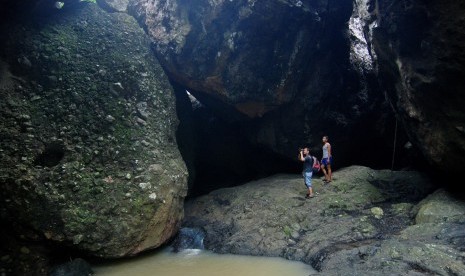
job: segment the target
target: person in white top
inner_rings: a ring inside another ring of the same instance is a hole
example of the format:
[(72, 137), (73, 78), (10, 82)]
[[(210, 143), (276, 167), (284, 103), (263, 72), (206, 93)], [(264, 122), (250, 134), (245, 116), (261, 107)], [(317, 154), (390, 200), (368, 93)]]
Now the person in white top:
[(332, 162), (332, 152), (330, 143), (327, 141), (329, 140), (328, 136), (323, 136), (322, 140), (323, 144), (322, 151), (323, 149), (323, 154), (322, 158), (321, 167), (324, 173), (325, 177), (325, 179), (323, 180), (326, 184), (331, 182), (332, 180), (332, 172), (331, 168)]

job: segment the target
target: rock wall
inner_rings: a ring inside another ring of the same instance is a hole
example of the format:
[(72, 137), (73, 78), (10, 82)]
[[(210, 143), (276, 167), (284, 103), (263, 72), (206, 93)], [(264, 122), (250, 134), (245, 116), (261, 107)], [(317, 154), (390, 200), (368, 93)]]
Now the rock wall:
[[(156, 1), (133, 0), (129, 3), (128, 11), (138, 19), (152, 39), (158, 58), (172, 80), (187, 89), (206, 105), (227, 121), (239, 121), (243, 123), (242, 131), (252, 143), (269, 149), (289, 159), (295, 159), (297, 148), (309, 143), (319, 154), (322, 135), (329, 135), (334, 144), (339, 166), (356, 163), (369, 164), (373, 166), (390, 166), (395, 121), (391, 108), (380, 91), (373, 66), (372, 52), (365, 38), (360, 36), (362, 24), (352, 24), (349, 31), (349, 22), (363, 22), (359, 13), (364, 7), (355, 7), (351, 0), (341, 1)], [(402, 146), (406, 141), (400, 133), (398, 152), (402, 154)], [(365, 150), (365, 144), (370, 144), (377, 152)]]
[(174, 94), (166, 76), (150, 50), (149, 40), (134, 19), (126, 14), (105, 12), (95, 4), (83, 2), (50, 11), (49, 16), (34, 20), (4, 23), (1, 27), (0, 98), (0, 148), (1, 218), (15, 226), (34, 230), (36, 234), (28, 238), (57, 241), (97, 256), (110, 258), (136, 254), (143, 250), (161, 245), (177, 231), (183, 215), (183, 202), (187, 188), (187, 170), (178, 150), (175, 133), (178, 122), (175, 112)]
[(322, 26), (319, 14), (326, 12), (325, 2), (311, 5), (295, 5), (288, 1), (197, 1), (193, 2), (173, 1), (133, 1), (131, 10), (145, 27), (155, 43), (158, 56), (173, 79), (187, 86), (192, 90), (198, 90), (235, 107), (238, 111), (251, 117), (260, 116), (279, 105), (289, 101), (297, 91), (299, 74), (292, 74), (307, 61), (305, 48), (315, 50), (318, 40), (309, 41), (313, 30)]
[(429, 162), (448, 174), (459, 173), (463, 170), (465, 159), (465, 96), (463, 92), (465, 88), (465, 30), (465, 4), (461, 1), (438, 1), (372, 1), (373, 13), (379, 26), (374, 30), (373, 45), (378, 57), (379, 71), (379, 78), (395, 111), (413, 144), (417, 145)]
[[(127, 10), (134, 15), (145, 28), (154, 41), (156, 53), (171, 79), (190, 90), (204, 103), (213, 107), (226, 119), (244, 121), (249, 141), (264, 146), (288, 158), (293, 158), (295, 148), (305, 143), (312, 145), (316, 151), (322, 135), (329, 135), (337, 151), (339, 166), (358, 163), (381, 167), (389, 167), (394, 149), (398, 154), (399, 168), (414, 160), (428, 159), (429, 163), (448, 171), (458, 172), (462, 167), (465, 146), (463, 105), (464, 39), (462, 13), (464, 6), (458, 1), (424, 3), (420, 1), (370, 1), (366, 0), (346, 1), (199, 1), (193, 2), (132, 0)], [(392, 146), (397, 120), (400, 126), (397, 130), (397, 147)], [(377, 151), (366, 151), (367, 144)], [(403, 145), (413, 145), (414, 150), (409, 150)]]

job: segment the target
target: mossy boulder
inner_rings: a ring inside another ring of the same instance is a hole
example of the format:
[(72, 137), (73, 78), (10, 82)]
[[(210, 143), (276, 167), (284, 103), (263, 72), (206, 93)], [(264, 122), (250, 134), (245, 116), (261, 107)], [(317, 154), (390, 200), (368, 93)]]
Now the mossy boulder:
[(171, 85), (150, 49), (150, 42), (136, 21), (126, 14), (105, 12), (93, 3), (82, 3), (54, 11), (52, 15), (39, 21), (13, 22), (2, 28), (0, 72), (3, 80), (0, 89), (0, 126), (2, 130), (0, 144), (1, 218), (33, 229), (43, 238), (64, 243), (100, 257), (117, 257), (134, 254), (161, 245), (177, 231), (183, 215), (183, 202), (187, 186), (187, 171), (177, 147), (175, 134), (178, 123), (175, 111), (175, 100)]
[[(311, 264), (322, 275), (463, 275), (465, 268), (463, 261), (463, 251), (465, 247), (465, 229), (463, 221), (450, 221), (446, 223), (425, 223), (415, 225), (415, 210), (426, 203), (417, 204), (435, 190), (433, 183), (426, 175), (413, 171), (372, 170), (366, 167), (352, 166), (333, 172), (333, 182), (326, 184), (317, 177), (313, 177), (313, 187), (317, 197), (305, 199), (306, 188), (300, 175), (278, 175), (248, 183), (243, 186), (219, 190), (187, 202), (185, 225), (189, 227), (201, 227), (206, 231), (205, 242), (206, 248), (221, 253), (228, 253), (273, 256), (278, 256)], [(462, 208), (452, 206), (448, 209), (456, 212)], [(436, 199), (441, 191), (430, 196)]]
[(126, 12), (129, 1), (130, 0), (97, 0), (97, 3), (105, 9), (111, 12)]
[(387, 238), (374, 240), (369, 242), (353, 243), (341, 247), (327, 256), (320, 269), (322, 271), (321, 275), (465, 275), (465, 265), (463, 261), (463, 251), (465, 243), (464, 235), (465, 231), (464, 224), (444, 223), (432, 224), (413, 225)]
[(431, 223), (453, 222), (458, 223), (465, 223), (465, 203), (462, 199), (456, 198), (445, 190), (441, 189), (429, 196), (417, 205), (414, 210), (416, 214), (415, 220), (416, 224)]
[(425, 275), (465, 275), (464, 251), (465, 247), (465, 204), (463, 200), (444, 190), (440, 189), (428, 196), (415, 206), (403, 203), (397, 204), (396, 209), (404, 214), (410, 212), (415, 223), (392, 235), (373, 242), (360, 243), (356, 246), (347, 247), (337, 251), (327, 257), (321, 268), (323, 275)]

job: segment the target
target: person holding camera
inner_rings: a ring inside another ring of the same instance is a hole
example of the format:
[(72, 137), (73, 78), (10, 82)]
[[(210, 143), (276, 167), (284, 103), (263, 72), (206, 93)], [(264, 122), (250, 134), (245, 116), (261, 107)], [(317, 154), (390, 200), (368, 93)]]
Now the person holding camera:
[(308, 191), (306, 197), (307, 198), (313, 198), (314, 196), (312, 186), (312, 176), (313, 172), (312, 167), (313, 167), (314, 159), (310, 154), (310, 151), (308, 147), (299, 150), (299, 154), (298, 158), (302, 163), (303, 161), (303, 172), (302, 172), (304, 179), (306, 187), (307, 185)]

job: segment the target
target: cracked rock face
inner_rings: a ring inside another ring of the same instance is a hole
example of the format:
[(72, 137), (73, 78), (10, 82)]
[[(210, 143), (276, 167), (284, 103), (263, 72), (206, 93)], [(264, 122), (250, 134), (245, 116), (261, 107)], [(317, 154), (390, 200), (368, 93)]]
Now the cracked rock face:
[[(251, 142), (267, 148), (287, 158), (295, 158), (295, 149), (307, 142), (318, 152), (322, 135), (329, 135), (338, 146), (338, 156), (341, 166), (350, 162), (364, 163), (372, 161), (385, 153), (360, 155), (361, 148), (353, 147), (352, 141), (359, 141), (360, 145), (368, 143), (378, 148), (386, 148), (384, 139), (388, 136), (390, 146), (392, 114), (383, 94), (379, 92), (373, 69), (372, 53), (363, 34), (361, 23), (363, 16), (354, 17), (353, 32), (349, 31), (348, 23), (352, 14), (358, 14), (351, 1), (205, 1), (160, 1), (132, 0), (128, 9), (146, 29), (153, 41), (157, 56), (171, 79), (191, 92), (201, 102), (212, 108), (227, 120), (247, 122), (243, 132)], [(366, 134), (366, 129), (374, 130)], [(361, 159), (354, 161), (353, 157)]]
[(174, 94), (166, 76), (150, 50), (149, 41), (135, 19), (123, 13), (107, 13), (94, 4), (86, 3), (68, 10), (66, 6), (38, 24), (15, 22), (2, 26), (2, 52), (0, 66), (0, 127), (2, 131), (0, 142), (1, 219), (35, 230), (36, 238), (44, 238), (70, 245), (94, 255), (109, 258), (131, 255), (161, 245), (177, 231), (183, 215), (183, 202), (187, 187), (187, 172), (177, 147), (175, 132), (178, 122), (175, 112)]
[[(401, 1), (397, 2), (360, 0), (354, 1), (198, 1), (191, 3), (180, 1), (155, 1), (133, 0), (129, 9), (139, 20), (153, 39), (158, 56), (171, 78), (194, 93), (199, 100), (211, 105), (219, 105), (224, 116), (238, 119), (231, 114), (237, 114), (256, 119), (247, 134), (250, 140), (291, 158), (289, 152), (303, 142), (316, 145), (323, 134), (329, 134), (340, 147), (339, 152), (342, 163), (361, 152), (363, 148), (352, 149), (346, 146), (353, 140), (364, 144), (391, 138), (394, 129), (391, 106), (407, 135), (399, 144), (403, 145), (409, 140), (430, 162), (445, 170), (460, 171), (465, 157), (465, 140), (463, 83), (464, 59), (463, 4), (458, 1), (435, 3), (422, 3), (418, 1)], [(373, 163), (374, 159), (382, 155), (388, 160), (388, 152), (365, 157), (366, 164)], [(367, 137), (358, 133), (371, 129)], [(386, 148), (387, 141), (374, 147)], [(389, 98), (384, 102), (384, 92)]]
[(378, 6), (374, 11), (377, 15), (378, 27), (374, 30), (373, 45), (378, 56), (379, 70), (379, 76), (387, 92), (388, 97), (405, 128), (412, 143), (419, 147), (430, 163), (449, 173), (461, 173), (465, 159), (465, 96), (463, 92), (465, 88), (465, 15), (465, 5), (460, 1), (449, 1), (440, 2), (406, 1), (401, 1), (394, 3), (390, 1), (378, 1)]
[(306, 1), (200, 1), (191, 2), (175, 1), (135, 1), (130, 4), (130, 10), (147, 29), (148, 34), (152, 37), (158, 56), (172, 78), (190, 89), (199, 91), (234, 107), (236, 111), (249, 117), (259, 117), (281, 105), (290, 102), (299, 91), (303, 76), (302, 69), (311, 57), (315, 55), (320, 45), (321, 30), (329, 25), (326, 21), (337, 12), (346, 8), (350, 2), (329, 7), (327, 1), (310, 2)]

